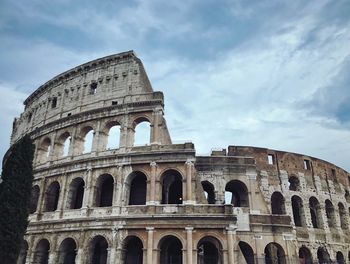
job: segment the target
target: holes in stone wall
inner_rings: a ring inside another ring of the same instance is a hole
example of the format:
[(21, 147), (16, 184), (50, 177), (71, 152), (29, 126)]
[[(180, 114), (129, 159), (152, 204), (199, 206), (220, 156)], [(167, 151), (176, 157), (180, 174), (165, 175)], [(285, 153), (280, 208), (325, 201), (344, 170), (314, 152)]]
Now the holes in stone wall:
[(293, 216), (295, 226), (304, 227), (306, 226), (304, 210), (303, 205), (302, 199), (298, 196), (294, 195), (291, 200), (292, 200), (292, 204)]
[(44, 210), (45, 212), (49, 212), (56, 211), (57, 209), (59, 198), (60, 190), (60, 186), (58, 182), (56, 181), (52, 183), (51, 183), (47, 189), (46, 193), (45, 194), (45, 206)]
[(249, 207), (248, 189), (244, 183), (238, 180), (232, 180), (226, 184), (225, 191), (225, 203), (230, 204), (231, 204), (235, 207)]
[(163, 173), (162, 177), (162, 204), (182, 204), (183, 197), (182, 194), (182, 177), (180, 173), (174, 170), (170, 170)]
[(208, 181), (203, 181), (201, 182), (205, 195), (205, 196), (207, 200), (208, 204), (215, 204), (216, 201), (215, 196), (215, 192), (214, 185), (212, 184)]
[(272, 214), (281, 215), (285, 214), (285, 200), (283, 196), (280, 192), (274, 192), (271, 197), (271, 208)]

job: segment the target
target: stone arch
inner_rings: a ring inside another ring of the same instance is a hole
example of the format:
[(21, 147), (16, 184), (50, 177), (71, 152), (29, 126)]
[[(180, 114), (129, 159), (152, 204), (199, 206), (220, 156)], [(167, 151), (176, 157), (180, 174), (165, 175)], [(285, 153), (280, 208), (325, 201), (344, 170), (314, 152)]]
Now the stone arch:
[(282, 246), (277, 243), (273, 242), (267, 244), (264, 250), (265, 256), (265, 263), (268, 264), (286, 264), (286, 258), (284, 250)]
[(222, 245), (219, 240), (214, 237), (210, 236), (205, 236), (199, 240), (197, 244), (197, 259), (198, 263), (203, 264), (221, 264), (223, 260), (222, 255)]
[(321, 247), (318, 248), (317, 253), (318, 262), (321, 263), (331, 263), (331, 260), (328, 252), (326, 248), (321, 246)]
[(112, 206), (113, 200), (114, 185), (114, 181), (113, 177), (109, 174), (102, 174), (97, 180), (95, 191), (95, 206), (100, 207), (105, 207)]
[(338, 204), (338, 208), (340, 221), (341, 227), (343, 230), (347, 230), (348, 228), (348, 221), (346, 211), (344, 206), (340, 201)]
[(271, 213), (274, 214), (278, 215), (282, 215), (286, 214), (285, 205), (285, 200), (283, 196), (280, 192), (276, 191), (271, 195)]
[(227, 203), (231, 203), (235, 207), (249, 207), (248, 189), (244, 183), (238, 180), (231, 180), (226, 184), (225, 189), (225, 199)]
[(304, 227), (306, 226), (305, 215), (303, 206), (303, 202), (301, 198), (299, 196), (295, 195), (291, 198), (292, 203), (293, 217), (295, 226)]
[(107, 123), (104, 130), (105, 135), (106, 136), (101, 138), (102, 144), (107, 150), (110, 149), (118, 149), (120, 146), (121, 126), (119, 122), (117, 121), (111, 121)]
[(289, 190), (294, 191), (300, 191), (300, 183), (299, 178), (294, 175), (290, 176), (288, 180), (289, 184)]
[(55, 211), (57, 210), (60, 192), (60, 185), (57, 181), (53, 181), (48, 187), (45, 193), (45, 201), (44, 212), (50, 212)]
[(67, 197), (66, 206), (67, 209), (79, 209), (82, 207), (84, 196), (85, 183), (83, 179), (80, 177), (76, 177), (70, 183)]
[(18, 259), (17, 262), (17, 264), (25, 264), (26, 262), (28, 250), (29, 247), (27, 241), (25, 240), (23, 240), (21, 244), (21, 246)]
[(166, 264), (170, 263), (175, 264), (182, 264), (183, 256), (183, 245), (180, 239), (175, 236), (169, 235), (162, 237), (158, 244), (158, 248), (160, 251), (160, 264)]
[(74, 239), (69, 237), (70, 238), (65, 238), (61, 243), (59, 247), (58, 258), (58, 264), (75, 264), (76, 255), (77, 245)]
[(345, 260), (343, 253), (340, 251), (339, 250), (336, 254), (336, 256), (337, 264), (344, 264), (346, 263)]
[(314, 197), (312, 195), (309, 200), (309, 204), (311, 219), (313, 227), (314, 228), (323, 228), (323, 222), (322, 218), (321, 207), (318, 200)]
[[(251, 246), (247, 243), (243, 241), (239, 241), (238, 245), (240, 250), (244, 258), (244, 260), (243, 260), (242, 259), (240, 263), (253, 264), (254, 264), (254, 252)], [(245, 260), (245, 262), (242, 262), (244, 261)]]
[(70, 153), (71, 135), (68, 131), (66, 131), (60, 135), (56, 143), (56, 149), (57, 157), (59, 158), (68, 156)]
[(31, 194), (31, 198), (30, 213), (31, 214), (35, 213), (37, 211), (37, 207), (40, 194), (40, 187), (38, 185), (34, 185), (32, 188)]
[(182, 175), (177, 170), (169, 169), (171, 170), (167, 170), (162, 174), (161, 178), (162, 192), (162, 204), (182, 204), (183, 200)]
[(38, 154), (37, 152), (38, 155), (37, 159), (39, 163), (43, 163), (47, 161), (48, 161), (51, 150), (52, 146), (51, 148), (52, 143), (50, 138), (49, 137), (45, 137), (41, 142), (37, 150)]
[(336, 223), (335, 212), (334, 207), (332, 203), (328, 198), (325, 202), (325, 207), (327, 219), (328, 225), (330, 228), (334, 228), (336, 227)]
[(123, 264), (143, 264), (143, 248), (144, 248), (142, 240), (139, 237), (135, 236), (128, 236), (128, 237), (124, 239), (123, 244)]
[(98, 264), (107, 264), (108, 246), (109, 248), (107, 239), (103, 236), (99, 235), (97, 235), (91, 239), (89, 245), (89, 263)]
[(50, 245), (49, 241), (46, 239), (41, 239), (37, 244), (34, 253), (34, 259), (33, 263), (46, 264), (48, 264), (49, 255)]
[(90, 153), (92, 150), (93, 142), (95, 133), (93, 127), (90, 125), (85, 125), (85, 126), (81, 128), (76, 138), (75, 137), (74, 147), (75, 153), (80, 154)]
[(127, 199), (129, 205), (145, 205), (146, 203), (147, 187), (147, 177), (144, 173), (139, 171), (135, 171), (128, 175), (127, 179), (125, 183), (126, 191), (126, 196), (127, 194), (126, 201)]
[(299, 248), (299, 254), (298, 252), (299, 259), (299, 263), (302, 264), (313, 264), (312, 255), (310, 251), (307, 247), (303, 245), (303, 246)]
[(138, 117), (133, 121), (134, 135), (134, 141), (133, 145), (137, 146), (138, 145), (145, 145), (150, 144), (151, 138), (151, 122), (149, 118), (147, 117)]
[(216, 200), (215, 195), (215, 188), (213, 184), (208, 181), (202, 181), (201, 184), (205, 193), (205, 196), (207, 200), (208, 204), (215, 204)]

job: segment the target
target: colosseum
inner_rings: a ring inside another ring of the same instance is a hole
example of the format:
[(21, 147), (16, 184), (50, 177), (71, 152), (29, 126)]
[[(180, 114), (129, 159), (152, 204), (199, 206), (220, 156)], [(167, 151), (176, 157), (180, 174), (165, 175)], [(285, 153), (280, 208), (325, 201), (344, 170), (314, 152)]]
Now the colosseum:
[[(62, 263), (173, 264), (220, 264), (245, 263), (250, 264), (349, 263), (350, 251), (350, 192), (350, 173), (326, 161), (300, 154), (248, 146), (229, 146), (225, 149), (213, 150), (209, 156), (196, 156), (194, 143), (173, 144), (164, 117), (164, 93), (153, 90), (142, 63), (132, 50), (94, 60), (60, 74), (38, 88), (24, 102), (25, 110), (13, 123), (11, 145), (28, 132), (35, 142), (34, 177), (28, 230), (25, 235), (18, 263)], [(142, 145), (134, 143), (140, 133), (146, 133), (149, 140)]]

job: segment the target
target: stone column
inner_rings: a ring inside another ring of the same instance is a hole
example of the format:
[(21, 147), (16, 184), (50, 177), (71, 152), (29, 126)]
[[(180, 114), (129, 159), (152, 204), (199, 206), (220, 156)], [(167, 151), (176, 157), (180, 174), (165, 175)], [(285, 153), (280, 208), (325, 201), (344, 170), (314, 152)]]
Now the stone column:
[(58, 262), (58, 252), (54, 250), (50, 250), (49, 253), (49, 257), (48, 264), (57, 264)]
[(161, 140), (159, 138), (159, 126), (160, 116), (162, 115), (162, 111), (160, 108), (156, 108), (153, 113), (153, 124), (151, 124), (151, 144), (160, 144), (161, 142)]
[(187, 227), (185, 228), (186, 232), (186, 247), (187, 245), (186, 252), (186, 264), (192, 264), (193, 250), (192, 241), (192, 237), (193, 227)]
[(149, 205), (153, 205), (156, 204), (155, 198), (156, 188), (156, 176), (157, 166), (156, 162), (151, 162), (150, 165), (151, 169), (150, 180), (150, 200), (148, 202)]
[(38, 200), (37, 211), (38, 219), (36, 220), (40, 220), (41, 214), (43, 213), (44, 207), (44, 203), (46, 191), (46, 178), (44, 179), (42, 179), (40, 185), (40, 192)]
[(186, 164), (186, 199), (185, 203), (187, 204), (191, 204), (195, 203), (192, 201), (192, 180), (193, 166), (194, 166), (192, 161), (188, 160), (187, 160), (185, 164)]
[(249, 196), (250, 202), (249, 200), (250, 212), (253, 213), (260, 213), (260, 211), (257, 203), (253, 202), (257, 200), (256, 193), (256, 179), (257, 175), (256, 171), (247, 171), (247, 175), (249, 183)]
[(233, 225), (230, 225), (230, 226), (226, 228), (227, 232), (227, 241), (228, 259), (228, 263), (234, 263), (234, 236), (236, 232), (237, 227)]
[(147, 233), (148, 234), (147, 239), (147, 257), (146, 264), (153, 264), (153, 243), (154, 227), (146, 227)]
[(76, 254), (75, 263), (84, 263), (83, 261), (84, 259), (84, 254), (85, 256), (84, 251), (81, 247), (80, 249), (76, 250)]
[(100, 136), (101, 130), (100, 132), (101, 121), (98, 121), (97, 124), (97, 126), (94, 131), (93, 141), (92, 143), (91, 152), (102, 151), (102, 149), (99, 149), (100, 141)]
[(86, 208), (90, 206), (91, 206), (89, 199), (90, 199), (91, 193), (91, 188), (90, 184), (92, 181), (92, 169), (91, 167), (87, 167), (87, 172), (86, 170), (87, 177), (85, 179), (84, 194), (83, 199), (82, 208)]

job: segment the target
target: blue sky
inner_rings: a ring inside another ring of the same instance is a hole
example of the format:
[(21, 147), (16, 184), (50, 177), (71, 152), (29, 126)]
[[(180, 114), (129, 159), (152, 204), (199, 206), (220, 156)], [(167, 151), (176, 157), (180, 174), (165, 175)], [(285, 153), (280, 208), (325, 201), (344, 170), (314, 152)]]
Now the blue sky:
[(265, 0), (253, 1), (234, 0), (140, 1), (115, 1), (45, 0), (18, 1), (1, 0), (0, 7), (0, 120), (2, 126), (0, 156), (8, 149), (13, 118), (23, 111), (22, 101), (39, 86), (59, 73), (90, 60), (111, 54), (133, 49), (143, 61), (154, 89), (163, 91), (166, 99), (166, 118), (174, 142), (193, 141), (199, 154), (208, 154), (212, 148), (224, 148), (230, 145), (250, 145), (303, 153), (330, 161), (350, 171), (350, 1), (337, 0), (297, 1)]

